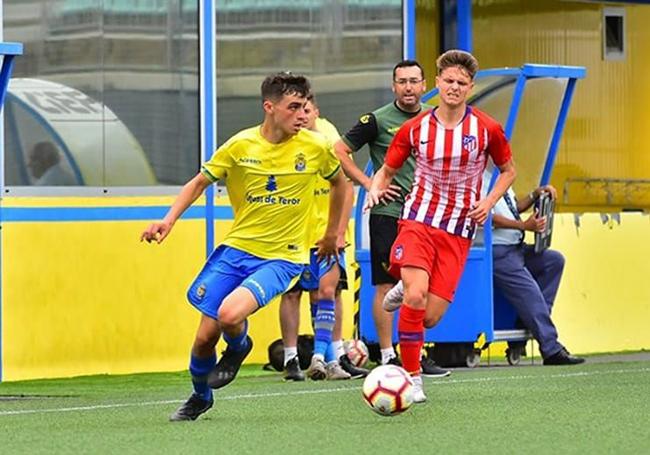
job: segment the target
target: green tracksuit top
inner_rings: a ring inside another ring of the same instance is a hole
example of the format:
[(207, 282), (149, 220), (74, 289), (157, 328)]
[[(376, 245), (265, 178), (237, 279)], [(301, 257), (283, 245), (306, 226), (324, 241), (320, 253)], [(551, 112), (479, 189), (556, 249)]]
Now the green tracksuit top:
[[(364, 145), (369, 144), (370, 156), (373, 166), (373, 172), (377, 172), (383, 164), (387, 150), (394, 136), (404, 122), (416, 116), (425, 109), (429, 109), (431, 106), (421, 105), (421, 110), (411, 113), (402, 110), (393, 102), (377, 109), (370, 113), (363, 114), (355, 126), (342, 137), (343, 142), (352, 150), (356, 152)], [(410, 192), (415, 170), (415, 158), (410, 156), (399, 171), (392, 182), (401, 188), (401, 196), (386, 205), (380, 204), (371, 209), (371, 214), (390, 216), (396, 218), (400, 218), (406, 195)]]

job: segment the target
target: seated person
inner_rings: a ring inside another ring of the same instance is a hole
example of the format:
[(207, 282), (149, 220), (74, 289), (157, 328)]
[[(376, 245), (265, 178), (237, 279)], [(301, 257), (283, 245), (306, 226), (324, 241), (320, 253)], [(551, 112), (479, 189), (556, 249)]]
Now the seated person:
[(50, 142), (38, 142), (29, 152), (27, 165), (34, 179), (33, 184), (37, 186), (72, 186), (78, 184), (73, 174), (63, 167), (59, 153), (55, 145)]
[[(557, 191), (551, 186), (544, 186), (536, 189), (520, 200), (516, 200), (514, 192), (511, 187), (493, 208), (493, 284), (516, 310), (520, 321), (532, 334), (539, 344), (544, 365), (570, 365), (583, 363), (584, 359), (571, 355), (558, 340), (557, 330), (551, 318), (551, 310), (559, 287), (564, 265), (564, 258), (561, 253), (547, 249), (539, 253), (535, 253), (534, 246), (523, 243), (524, 231), (541, 232), (545, 229), (546, 219), (534, 213), (523, 220), (519, 214), (530, 208), (544, 191), (548, 191), (555, 200)], [(509, 349), (521, 348), (521, 344), (509, 343)]]

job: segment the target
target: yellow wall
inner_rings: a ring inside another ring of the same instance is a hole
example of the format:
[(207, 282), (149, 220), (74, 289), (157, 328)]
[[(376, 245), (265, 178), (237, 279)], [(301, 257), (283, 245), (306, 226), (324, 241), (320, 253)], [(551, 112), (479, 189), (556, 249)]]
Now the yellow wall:
[[(574, 2), (555, 0), (536, 2), (524, 0), (499, 0), (488, 2), (473, 2), (474, 52), (483, 68), (520, 66), (524, 63), (538, 63), (586, 66), (588, 76), (578, 84), (551, 182), (561, 190), (567, 183), (568, 201), (560, 200), (563, 211), (616, 211), (623, 207), (650, 208), (650, 184), (643, 184), (635, 186), (613, 185), (609, 202), (602, 185), (568, 184), (566, 178), (650, 179), (650, 161), (645, 134), (650, 119), (646, 107), (650, 101), (650, 89), (646, 83), (650, 78), (650, 26), (650, 5), (605, 4), (600, 2)], [(625, 7), (626, 16), (626, 33), (627, 55), (623, 61), (605, 61), (602, 56), (602, 9), (607, 6)], [(535, 125), (527, 125), (523, 131), (530, 131)], [(524, 155), (518, 158), (521, 165), (525, 159)], [(545, 107), (543, 101), (538, 108), (543, 111)]]
[(558, 328), (560, 339), (571, 351), (580, 353), (646, 349), (650, 348), (650, 287), (646, 285), (649, 271), (650, 244), (646, 239), (650, 238), (650, 216), (636, 213), (623, 213), (621, 217), (621, 223), (611, 222), (603, 224), (598, 214), (586, 214), (580, 217), (580, 228), (576, 228), (573, 214), (557, 214), (554, 224), (553, 247), (566, 256), (566, 267), (553, 314), (553, 318)]
[(440, 52), (440, 40), (439, 17), (440, 13), (438, 3), (428, 0), (416, 0), (416, 34), (417, 38), (416, 51), (416, 59), (423, 67), (427, 82), (427, 90), (435, 88), (435, 78), (436, 72), (435, 59)]
[[(3, 299), (3, 380), (66, 376), (94, 373), (118, 373), (136, 371), (140, 368), (147, 371), (182, 368), (181, 355), (186, 354), (195, 324), (195, 316), (189, 307), (180, 303), (184, 301), (184, 287), (192, 278), (203, 258), (203, 242), (192, 240), (201, 237), (202, 222), (197, 221), (180, 222), (164, 247), (154, 247), (139, 242), (139, 233), (145, 226), (146, 222), (89, 222), (7, 223), (3, 224), (2, 267)], [(9, 200), (5, 204), (38, 205), (47, 201)], [(127, 202), (97, 198), (92, 203), (113, 206)], [(66, 206), (84, 205), (82, 201), (71, 199), (64, 202)]]
[[(185, 301), (185, 291), (204, 261), (204, 225), (202, 220), (179, 221), (171, 236), (161, 246), (142, 244), (138, 238), (147, 221), (8, 223), (3, 224), (2, 265), (2, 320), (3, 380), (69, 376), (90, 374), (180, 370), (186, 368), (189, 349), (198, 320), (198, 313)], [(623, 214), (621, 224), (603, 225), (597, 215), (585, 215), (580, 218), (581, 226), (577, 231), (571, 214), (561, 214), (556, 219), (553, 247), (565, 253), (567, 264), (554, 315), (561, 339), (572, 351), (581, 353), (650, 348), (650, 332), (646, 329), (650, 316), (650, 288), (642, 285), (649, 269), (646, 260), (650, 255), (650, 243), (641, 240), (650, 236), (650, 218), (639, 214)], [(278, 308), (276, 303), (254, 315), (251, 321), (251, 334), (257, 344), (248, 362), (266, 363), (268, 344), (279, 337)], [(67, 206), (84, 206), (91, 202), (102, 206), (164, 205), (172, 200), (164, 198), (107, 198), (65, 200)], [(346, 311), (344, 338), (352, 334), (352, 295), (344, 292)], [(53, 204), (44, 200), (10, 199), (4, 206), (40, 206)], [(307, 305), (303, 305), (301, 333), (310, 333)], [(217, 239), (221, 239), (230, 222), (216, 222)]]
[[(3, 380), (69, 376), (89, 374), (181, 370), (187, 367), (189, 351), (198, 321), (198, 312), (186, 302), (185, 291), (204, 262), (204, 222), (200, 220), (178, 221), (171, 236), (161, 245), (139, 243), (139, 234), (147, 225), (146, 221), (50, 222), (11, 222), (2, 224), (2, 324)], [(4, 206), (111, 206), (170, 205), (171, 198), (160, 198), (32, 199), (14, 198), (3, 201)], [(278, 321), (278, 307), (276, 302), (251, 318), (251, 333), (257, 346), (248, 361), (255, 363), (267, 363), (267, 345), (280, 336)], [(348, 316), (343, 332), (348, 338), (352, 332), (351, 311), (352, 297), (346, 292), (345, 303)], [(310, 333), (308, 305), (303, 305), (301, 333)], [(231, 222), (219, 221), (214, 224), (218, 242)]]

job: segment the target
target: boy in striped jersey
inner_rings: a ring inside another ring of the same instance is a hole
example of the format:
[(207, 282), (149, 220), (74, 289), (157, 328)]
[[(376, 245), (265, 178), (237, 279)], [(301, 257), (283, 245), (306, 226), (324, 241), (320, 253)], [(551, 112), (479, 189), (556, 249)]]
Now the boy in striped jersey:
[[(390, 272), (404, 282), (404, 297), (398, 323), (399, 342), (404, 367), (413, 377), (416, 388), (415, 401), (422, 402), (426, 400), (420, 375), (420, 354), (424, 339), (424, 329), (435, 326), (444, 314), (455, 293), (477, 225), (484, 223), (491, 209), (514, 180), (516, 174), (509, 145), (500, 124), (483, 112), (466, 104), (479, 64), (470, 53), (458, 50), (450, 50), (438, 57), (436, 83), (440, 93), (440, 105), (406, 122), (397, 133), (388, 150), (384, 164), (374, 177), (368, 195), (368, 207), (376, 205), (386, 193), (393, 178), (409, 156), (415, 155), (416, 169), (412, 189), (405, 202), (399, 226), (399, 232), (391, 250)], [(484, 199), (480, 199), (481, 180), (489, 156), (501, 172), (493, 189)]]

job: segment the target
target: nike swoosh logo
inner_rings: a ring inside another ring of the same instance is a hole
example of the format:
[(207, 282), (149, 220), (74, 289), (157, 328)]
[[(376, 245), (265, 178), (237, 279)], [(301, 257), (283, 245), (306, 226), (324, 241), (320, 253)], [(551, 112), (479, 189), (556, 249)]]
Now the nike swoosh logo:
[(430, 142), (430, 140), (424, 141), (420, 140), (420, 144), (423, 145), (424, 145)]

